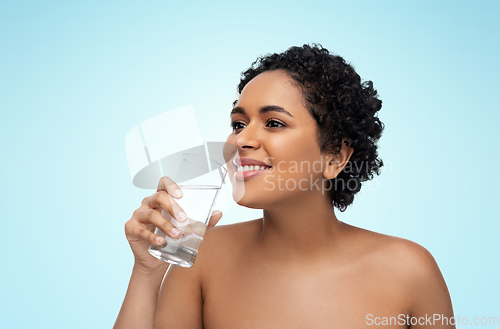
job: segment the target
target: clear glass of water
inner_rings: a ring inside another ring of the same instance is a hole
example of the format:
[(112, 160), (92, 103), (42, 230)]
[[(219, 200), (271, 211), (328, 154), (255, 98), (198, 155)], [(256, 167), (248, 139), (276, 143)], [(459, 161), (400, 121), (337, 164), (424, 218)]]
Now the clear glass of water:
[(183, 193), (182, 199), (174, 199), (187, 215), (186, 222), (179, 222), (169, 214), (163, 210), (161, 211), (162, 215), (181, 231), (181, 236), (176, 239), (170, 237), (164, 234), (160, 229), (156, 228), (154, 233), (165, 238), (166, 242), (161, 246), (150, 245), (149, 252), (155, 257), (164, 261), (183, 267), (190, 267), (194, 264), (199, 248), (204, 236), (212, 211), (222, 187), (228, 171), (220, 164), (210, 160), (206, 157), (198, 154), (184, 154), (182, 166), (180, 168), (183, 172), (177, 173), (175, 177), (184, 177), (189, 176), (189, 180), (183, 182), (179, 187)]

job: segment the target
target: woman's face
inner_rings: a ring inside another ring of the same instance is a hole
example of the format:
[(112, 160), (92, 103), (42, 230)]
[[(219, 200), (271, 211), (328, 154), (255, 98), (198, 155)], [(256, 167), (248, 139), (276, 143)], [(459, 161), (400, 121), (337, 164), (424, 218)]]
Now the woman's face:
[[(307, 193), (325, 193), (322, 189), (322, 172), (326, 162), (326, 155), (321, 153), (316, 137), (318, 124), (304, 106), (302, 93), (300, 89), (292, 83), (292, 79), (282, 70), (262, 72), (245, 86), (231, 114), (233, 133), (227, 137), (227, 143), (233, 143), (238, 149), (239, 157), (228, 165), (230, 178), (234, 187), (244, 184), (244, 193), (235, 198), (238, 204), (251, 208), (270, 209), (266, 206), (282, 202), (296, 202)], [(259, 170), (255, 170), (243, 166), (252, 164), (252, 161), (260, 161)], [(249, 169), (250, 171), (238, 172), (237, 165), (241, 165), (241, 169)], [(233, 187), (233, 197), (237, 193)], [(263, 163), (266, 169), (261, 171)]]

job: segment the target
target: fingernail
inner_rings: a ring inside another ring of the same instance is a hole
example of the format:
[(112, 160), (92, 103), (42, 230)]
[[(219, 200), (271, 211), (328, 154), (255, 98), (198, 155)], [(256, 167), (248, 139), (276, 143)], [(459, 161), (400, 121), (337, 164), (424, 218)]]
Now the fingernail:
[(182, 211), (178, 213), (178, 217), (179, 221), (183, 221), (182, 222), (186, 220), (187, 216), (184, 212), (183, 213)]
[(174, 236), (176, 236), (180, 234), (180, 230), (176, 229), (178, 228), (173, 228), (172, 231), (171, 231)]
[(222, 213), (221, 212), (220, 210), (216, 210), (212, 212), (212, 216)]
[(176, 190), (174, 193), (176, 197), (182, 197), (183, 194), (181, 190)]
[(162, 244), (163, 242), (163, 238), (161, 237), (157, 237), (156, 241), (157, 241), (158, 244)]

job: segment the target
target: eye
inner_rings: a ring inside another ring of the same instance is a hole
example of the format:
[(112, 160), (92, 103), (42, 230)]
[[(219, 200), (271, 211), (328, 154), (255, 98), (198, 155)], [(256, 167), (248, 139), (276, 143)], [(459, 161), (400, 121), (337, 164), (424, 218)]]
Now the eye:
[(240, 129), (244, 128), (245, 123), (238, 121), (233, 121), (230, 123), (231, 129), (232, 127), (233, 132), (235, 132)]
[[(266, 122), (266, 126), (270, 128), (282, 128), (288, 126), (282, 122), (275, 119), (270, 119)], [(235, 133), (239, 130), (245, 128), (246, 124), (244, 122), (238, 121), (232, 121), (230, 124), (231, 127), (233, 131), (233, 133)]]
[(282, 122), (275, 119), (271, 119), (266, 122), (266, 126), (268, 126), (272, 128), (279, 128), (286, 127), (286, 124), (282, 123)]

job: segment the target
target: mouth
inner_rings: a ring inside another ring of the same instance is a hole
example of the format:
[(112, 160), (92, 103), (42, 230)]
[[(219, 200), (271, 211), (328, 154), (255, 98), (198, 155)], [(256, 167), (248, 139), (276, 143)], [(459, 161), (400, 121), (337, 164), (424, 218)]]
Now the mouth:
[(266, 172), (272, 168), (272, 166), (262, 165), (236, 165), (236, 169), (237, 169), (234, 175), (234, 178), (240, 180), (248, 179), (262, 174)]

